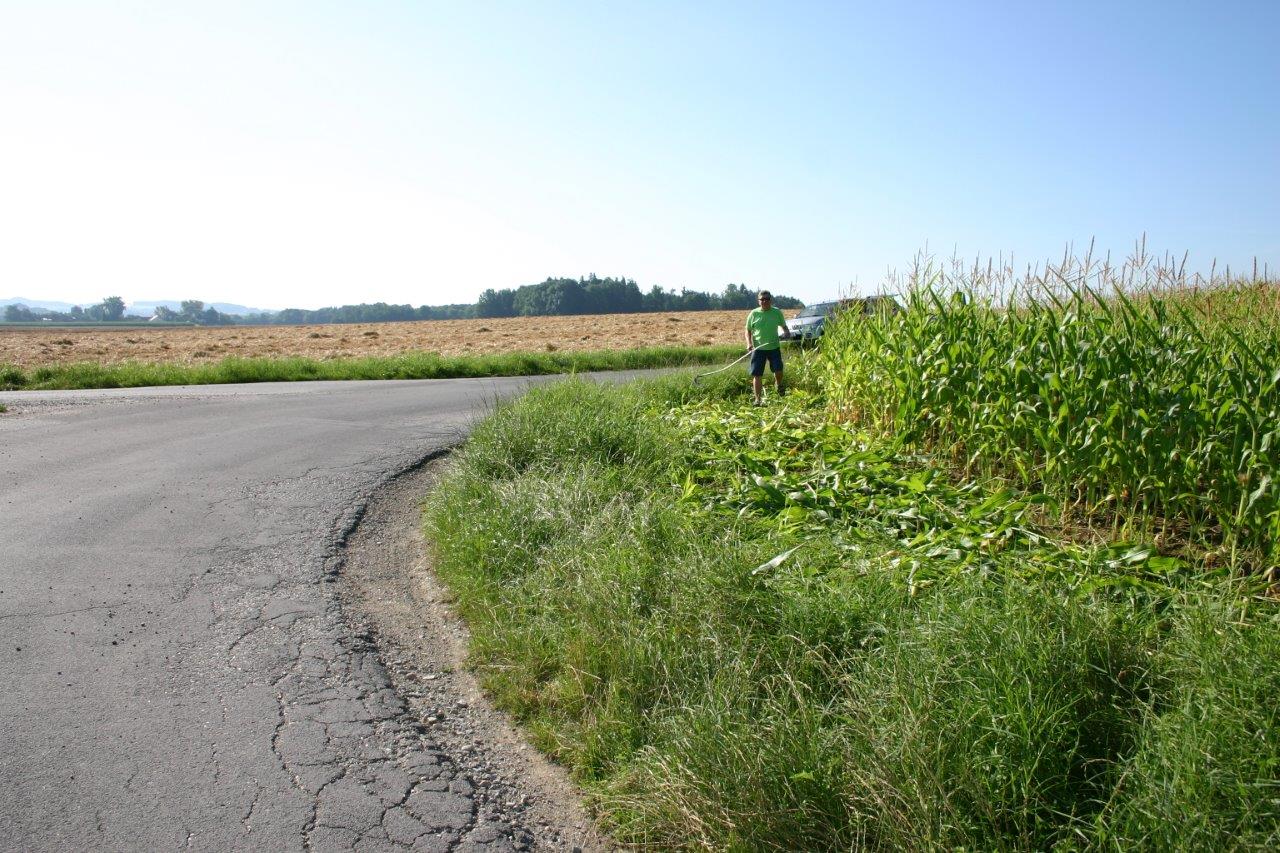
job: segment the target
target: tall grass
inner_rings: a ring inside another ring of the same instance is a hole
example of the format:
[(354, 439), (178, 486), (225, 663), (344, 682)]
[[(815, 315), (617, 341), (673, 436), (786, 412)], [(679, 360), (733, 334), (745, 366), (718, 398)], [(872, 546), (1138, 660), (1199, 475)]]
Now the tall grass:
[(1141, 527), (1171, 547), (1199, 542), (1212, 552), (1208, 560), (1237, 561), (1263, 568), (1274, 565), (1280, 520), (1280, 291), (1276, 281), (1222, 278), (1204, 281), (1141, 258), (1116, 268), (1084, 260), (1018, 276), (1008, 270), (918, 265), (906, 281), (903, 312), (871, 318), (845, 316), (828, 331), (823, 353), (829, 402), (846, 420), (948, 459), (960, 470), (1002, 476), (1022, 489), (1047, 494), (1058, 502), (1064, 522)]
[[(1249, 613), (1233, 588), (1168, 593), (1157, 599), (1096, 592), (1052, 572), (1005, 571), (1027, 558), (1021, 549), (990, 550), (990, 571), (932, 571), (984, 531), (943, 523), (926, 548), (916, 546), (920, 502), (956, 501), (960, 518), (989, 503), (971, 489), (929, 491), (910, 455), (892, 476), (893, 449), (840, 423), (823, 425), (821, 400), (806, 403), (803, 374), (797, 392), (772, 408), (749, 408), (742, 377), (722, 377), (696, 390), (682, 376), (620, 389), (576, 381), (538, 390), (499, 410), (476, 431), (426, 509), (437, 566), (473, 629), (473, 663), (501, 703), (524, 721), (540, 746), (571, 767), (620, 841), (664, 849), (973, 849), (1270, 848), (1280, 832), (1280, 718), (1280, 628), (1270, 602)], [(852, 455), (864, 474), (843, 478), (802, 475)], [(849, 513), (805, 501), (829, 493), (855, 502)]]
[(1274, 609), (1248, 614), (1237, 599), (1223, 598), (1185, 603), (1171, 611), (1168, 637), (1152, 654), (1154, 692), (1133, 750), (1124, 756), (1116, 786), (1097, 821), (1096, 840), (1115, 849), (1276, 849), (1280, 844), (1280, 709), (1275, 700), (1280, 693), (1280, 616)]
[(211, 364), (125, 362), (117, 364), (81, 363), (43, 366), (25, 370), (16, 366), (0, 364), (0, 390), (35, 389), (76, 389), (323, 380), (422, 379), (530, 375), (669, 367), (722, 361), (739, 354), (742, 348), (729, 346), (697, 347), (670, 346), (611, 351), (575, 352), (532, 352), (469, 356), (444, 356), (430, 352), (413, 352), (396, 356), (320, 360), (305, 358), (227, 358)]

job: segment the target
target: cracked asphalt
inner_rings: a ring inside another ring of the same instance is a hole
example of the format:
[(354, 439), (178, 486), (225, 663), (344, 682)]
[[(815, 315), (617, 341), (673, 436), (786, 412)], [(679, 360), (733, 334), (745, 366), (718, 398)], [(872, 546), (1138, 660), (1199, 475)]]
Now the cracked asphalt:
[(520, 392), (530, 379), (301, 383), (80, 392), (0, 392), (10, 411), (0, 415), (0, 818), (0, 850), (510, 850), (539, 846), (527, 829), (487, 807), (465, 769), (407, 712), (369, 635), (348, 629), (333, 584), (346, 540), (378, 485), (458, 442), (497, 399)]

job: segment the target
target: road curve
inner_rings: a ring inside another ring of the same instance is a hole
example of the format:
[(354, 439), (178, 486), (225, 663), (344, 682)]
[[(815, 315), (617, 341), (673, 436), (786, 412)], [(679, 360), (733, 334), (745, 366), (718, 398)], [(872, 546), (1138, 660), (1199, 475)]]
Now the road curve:
[(10, 412), (0, 415), (0, 820), (0, 850), (141, 850), (512, 849), (531, 841), (516, 827), (487, 825), (469, 783), (403, 714), (404, 708), (367, 637), (349, 636), (328, 581), (364, 498), (389, 477), (457, 442), (496, 399), (522, 391), (529, 379), (270, 384), (86, 392), (0, 393)]

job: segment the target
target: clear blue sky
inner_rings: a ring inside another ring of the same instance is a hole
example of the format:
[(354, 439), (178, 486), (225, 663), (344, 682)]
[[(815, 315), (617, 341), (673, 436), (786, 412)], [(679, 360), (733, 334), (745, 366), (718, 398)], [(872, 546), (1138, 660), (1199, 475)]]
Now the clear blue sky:
[(648, 286), (718, 290), (731, 280), (815, 300), (843, 290), (873, 291), (889, 268), (905, 266), (921, 248), (964, 256), (1006, 254), (1026, 263), (1060, 255), (1068, 242), (1126, 252), (1144, 232), (1155, 251), (1190, 252), (1192, 266), (1280, 261), (1280, 2), (572, 3), (406, 2), (0, 2), (0, 295), (88, 302), (116, 293), (127, 299), (197, 298), (273, 308), (381, 300), (417, 304), (473, 301), (479, 292), (564, 275), (627, 275)]

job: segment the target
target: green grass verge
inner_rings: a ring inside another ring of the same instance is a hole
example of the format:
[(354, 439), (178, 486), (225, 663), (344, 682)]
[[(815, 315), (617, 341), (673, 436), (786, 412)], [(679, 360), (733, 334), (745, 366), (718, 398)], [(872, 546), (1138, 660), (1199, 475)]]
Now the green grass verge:
[(1280, 619), (1272, 602), (1250, 598), (1223, 576), (1190, 570), (1132, 542), (1086, 548), (1055, 541), (1033, 525), (1027, 499), (985, 483), (952, 483), (928, 459), (829, 419), (800, 359), (796, 392), (759, 410), (746, 405), (744, 379), (734, 371), (693, 388), (686, 375), (618, 388), (575, 381), (536, 390), (479, 425), (425, 511), (437, 567), (473, 630), (472, 661), (500, 703), (525, 722), (539, 745), (573, 769), (611, 830), (623, 842), (662, 847), (730, 849), (1171, 849), (1270, 849), (1280, 840)]
[(469, 356), (444, 356), (428, 352), (406, 353), (398, 356), (324, 360), (301, 358), (227, 358), (211, 364), (151, 363), (132, 362), (108, 365), (85, 363), (46, 366), (25, 370), (12, 365), (0, 364), (0, 390), (35, 389), (79, 389), (322, 380), (424, 379), (532, 375), (655, 368), (714, 363), (742, 354), (739, 346), (689, 347), (671, 346), (615, 351), (573, 352), (536, 352)]

